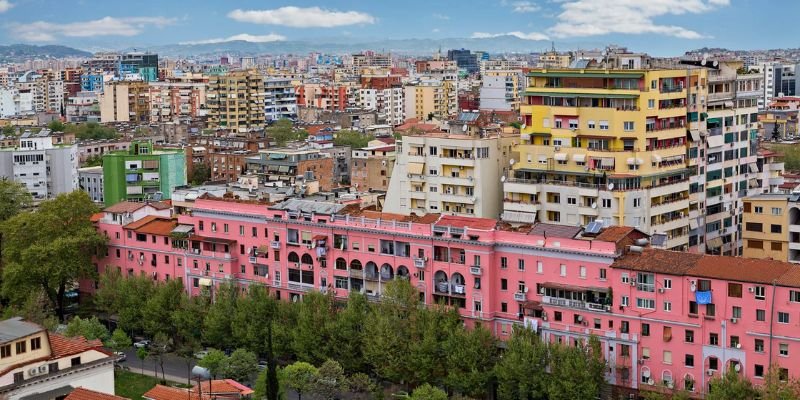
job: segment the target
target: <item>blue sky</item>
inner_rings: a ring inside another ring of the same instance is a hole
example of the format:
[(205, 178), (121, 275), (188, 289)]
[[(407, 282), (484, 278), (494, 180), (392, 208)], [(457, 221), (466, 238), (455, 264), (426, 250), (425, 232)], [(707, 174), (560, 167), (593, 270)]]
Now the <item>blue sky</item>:
[[(749, 49), (797, 47), (798, 28), (791, 20), (800, 10), (800, 2), (779, 0), (404, 0), (294, 0), (288, 1), (252, 0), (0, 0), (0, 43), (66, 44), (81, 48), (117, 48), (193, 42), (210, 42), (234, 39), (262, 42), (281, 40), (329, 40), (361, 42), (383, 39), (475, 37), (511, 34), (531, 41), (531, 51), (542, 50), (552, 40), (562, 50), (602, 46), (611, 43), (658, 55), (677, 55), (686, 50), (707, 46)], [(780, 32), (768, 28), (776, 24), (781, 25)]]

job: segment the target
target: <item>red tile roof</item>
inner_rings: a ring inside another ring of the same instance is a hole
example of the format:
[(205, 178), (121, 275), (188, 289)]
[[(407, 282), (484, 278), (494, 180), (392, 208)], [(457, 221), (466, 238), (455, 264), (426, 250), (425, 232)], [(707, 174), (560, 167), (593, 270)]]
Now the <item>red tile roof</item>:
[(150, 215), (140, 219), (140, 220), (132, 222), (124, 226), (124, 229), (130, 229), (140, 233), (164, 236), (170, 235), (172, 231), (178, 224), (177, 220), (175, 220), (154, 215)]
[(64, 400), (128, 400), (127, 398), (108, 394), (100, 392), (79, 387), (72, 391), (70, 394), (66, 396)]
[(595, 238), (597, 240), (616, 243), (625, 238), (633, 234), (635, 240), (636, 239), (649, 236), (633, 227), (621, 226), (609, 226), (601, 231)]
[(97, 339), (93, 340), (87, 340), (81, 336), (69, 338), (65, 336), (55, 333), (48, 333), (51, 350), (51, 359), (66, 357), (84, 352), (90, 350), (98, 350), (105, 353), (102, 349), (103, 345), (101, 341)]
[(478, 230), (493, 230), (498, 222), (494, 219), (484, 218), (464, 217), (448, 215), (442, 215), (436, 223), (438, 225), (460, 228), (468, 228)]
[(161, 385), (157, 385), (143, 394), (142, 397), (146, 399), (155, 400), (208, 400), (212, 397), (204, 393), (202, 396), (187, 389), (177, 388)]
[(158, 210), (162, 210), (170, 208), (170, 205), (160, 202), (138, 202), (124, 201), (105, 208), (103, 211), (113, 213), (119, 213), (134, 212), (148, 205)]
[[(200, 389), (199, 393), (207, 394), (233, 394), (241, 396), (246, 396), (252, 394), (253, 390), (231, 379), (224, 379), (220, 380), (212, 380), (210, 383), (205, 381), (200, 384)], [(196, 386), (192, 388), (192, 392), (197, 392), (198, 387)]]
[(93, 214), (90, 218), (90, 221), (93, 222), (99, 222), (102, 218), (105, 215), (101, 212)]

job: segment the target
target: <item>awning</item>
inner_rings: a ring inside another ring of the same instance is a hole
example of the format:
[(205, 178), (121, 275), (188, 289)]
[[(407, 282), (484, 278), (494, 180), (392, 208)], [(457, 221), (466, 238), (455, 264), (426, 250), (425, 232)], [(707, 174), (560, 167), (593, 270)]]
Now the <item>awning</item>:
[(547, 157), (544, 155), (539, 155), (538, 157), (538, 161), (541, 163), (543, 163), (547, 161)]
[(559, 98), (605, 98), (628, 99), (635, 99), (639, 97), (638, 95), (629, 94), (611, 93), (568, 93), (560, 92), (562, 93), (548, 92), (538, 92), (526, 91), (525, 94), (527, 96), (539, 96)]
[(281, 173), (288, 173), (290, 169), (290, 167), (286, 165), (282, 165), (278, 167), (278, 172)]
[(690, 130), (689, 132), (691, 139), (691, 140), (696, 142), (701, 140), (701, 137), (699, 131), (694, 130)]
[(601, 157), (600, 162), (601, 167), (614, 167), (615, 163), (615, 159), (613, 158), (602, 158)]
[(720, 248), (723, 244), (723, 240), (721, 237), (717, 237), (709, 240), (706, 242), (707, 246), (708, 247), (713, 249)]
[(312, 240), (317, 241), (324, 241), (328, 239), (328, 236), (324, 235), (317, 235), (313, 236)]
[(586, 156), (585, 154), (574, 154), (573, 157), (573, 161), (582, 163), (585, 162)]
[(749, 171), (752, 173), (759, 173), (758, 167), (757, 164), (753, 163), (752, 163), (748, 165)]
[(418, 175), (423, 175), (424, 165), (423, 163), (408, 163), (407, 169), (407, 173), (409, 174)]
[(200, 278), (199, 281), (199, 285), (202, 286), (211, 286), (212, 283), (210, 279), (206, 278)]
[(546, 288), (564, 290), (576, 292), (594, 291), (597, 292), (608, 292), (610, 288), (606, 287), (592, 287), (573, 285), (566, 284), (555, 282), (545, 282), (540, 285)]
[(543, 310), (543, 308), (540, 302), (538, 301), (529, 301), (522, 303), (523, 310), (524, 309), (529, 310), (534, 310), (539, 311)]
[(724, 145), (724, 139), (723, 135), (718, 135), (714, 136), (708, 136), (707, 141), (709, 148), (719, 147)]
[(632, 157), (627, 159), (627, 164), (630, 165), (641, 165), (643, 162), (644, 161), (638, 158), (637, 158)]
[(530, 77), (572, 77), (595, 78), (607, 78), (611, 79), (618, 78), (625, 78), (630, 79), (643, 77), (643, 73), (629, 72), (620, 73), (614, 72), (615, 73), (599, 72), (582, 72), (578, 71), (574, 72), (570, 71), (569, 72), (553, 71), (531, 71), (526, 75)]
[(260, 245), (257, 249), (258, 253), (263, 254), (267, 254), (269, 251), (269, 246), (265, 245)]
[(567, 154), (565, 153), (555, 153), (554, 155), (554, 159), (558, 161), (566, 161), (567, 159)]
[(698, 228), (698, 224), (696, 219), (693, 218), (689, 220), (690, 229), (693, 230), (697, 229)]
[(749, 179), (748, 184), (749, 188), (755, 188), (759, 187), (759, 185), (758, 180), (753, 178), (754, 179)]
[(657, 163), (661, 162), (662, 159), (660, 155), (656, 154), (653, 154), (652, 157), (652, 162)]
[(683, 155), (677, 155), (673, 156), (666, 157), (662, 160), (665, 162), (679, 162), (683, 161)]

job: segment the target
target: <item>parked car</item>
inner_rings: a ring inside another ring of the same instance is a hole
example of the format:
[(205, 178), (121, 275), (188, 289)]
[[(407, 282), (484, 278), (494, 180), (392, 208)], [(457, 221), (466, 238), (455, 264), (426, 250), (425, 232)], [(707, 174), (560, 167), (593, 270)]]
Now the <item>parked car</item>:
[(262, 371), (267, 369), (268, 367), (267, 361), (263, 360), (260, 360), (257, 365), (258, 370)]
[(124, 352), (118, 351), (113, 354), (117, 357), (116, 362), (122, 362), (126, 361), (126, 355)]
[(208, 355), (208, 350), (202, 350), (194, 353), (194, 357), (198, 360), (202, 360), (204, 358)]
[(147, 348), (150, 346), (151, 342), (148, 340), (141, 340), (134, 343), (133, 346), (138, 349), (139, 348)]

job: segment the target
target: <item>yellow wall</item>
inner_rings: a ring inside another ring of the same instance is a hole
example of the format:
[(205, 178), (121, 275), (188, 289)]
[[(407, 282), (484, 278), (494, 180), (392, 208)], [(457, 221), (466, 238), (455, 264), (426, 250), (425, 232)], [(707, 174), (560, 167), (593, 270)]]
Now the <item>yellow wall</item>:
[[(742, 230), (743, 246), (743, 256), (750, 258), (770, 258), (786, 262), (788, 258), (788, 244), (789, 228), (788, 224), (789, 216), (787, 198), (766, 198), (757, 196), (744, 199), (744, 206)], [(763, 226), (761, 232), (748, 230), (748, 223), (759, 223)], [(772, 224), (781, 226), (781, 233), (771, 233)], [(772, 250), (773, 243), (780, 243), (781, 250)], [(771, 208), (780, 208), (780, 215), (774, 215)], [(753, 247), (759, 240), (762, 244), (763, 249)], [(756, 212), (760, 206), (761, 213)]]

